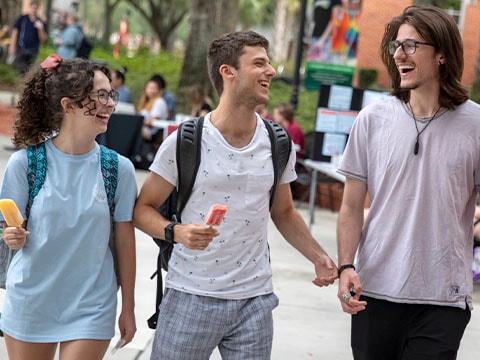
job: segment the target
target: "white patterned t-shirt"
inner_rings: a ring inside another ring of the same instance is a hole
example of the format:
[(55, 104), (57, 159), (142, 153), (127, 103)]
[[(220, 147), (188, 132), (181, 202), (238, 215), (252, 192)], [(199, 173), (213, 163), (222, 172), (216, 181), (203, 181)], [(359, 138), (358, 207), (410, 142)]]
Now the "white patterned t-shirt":
[[(223, 221), (218, 228), (220, 233), (204, 251), (186, 249), (182, 244), (176, 244), (169, 263), (169, 269), (166, 279), (166, 286), (190, 293), (227, 299), (241, 299), (271, 293), (273, 289), (267, 237), (270, 191), (273, 181), (273, 167), (271, 155), (271, 144), (267, 130), (262, 120), (257, 116), (257, 127), (251, 142), (243, 148), (235, 148), (228, 144), (220, 133), (210, 122), (210, 115), (206, 115), (204, 123), (201, 148), (201, 161), (192, 193), (182, 214), (182, 223), (204, 223), (207, 212), (212, 204), (226, 205), (228, 209)], [(177, 185), (176, 150), (176, 132), (163, 141), (150, 170), (173, 184)], [(295, 180), (295, 153), (292, 149), (288, 165), (279, 183), (287, 183)]]

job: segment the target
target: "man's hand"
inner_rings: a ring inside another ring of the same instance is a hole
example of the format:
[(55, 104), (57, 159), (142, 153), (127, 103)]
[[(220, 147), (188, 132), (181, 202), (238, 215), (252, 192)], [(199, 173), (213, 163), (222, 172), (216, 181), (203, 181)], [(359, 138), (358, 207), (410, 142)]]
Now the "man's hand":
[(215, 237), (219, 235), (219, 233), (217, 229), (211, 226), (206, 226), (202, 224), (178, 224), (173, 228), (174, 232), (174, 238), (177, 243), (181, 243), (187, 248), (194, 250), (205, 250), (213, 239)]
[(323, 286), (327, 286), (333, 283), (338, 277), (337, 272), (338, 271), (336, 266), (332, 259), (328, 255), (324, 254), (319, 258), (319, 260), (315, 262), (315, 266), (316, 278), (311, 282), (314, 284), (321, 287)]
[(351, 314), (357, 314), (358, 312), (366, 309), (367, 302), (359, 300), (362, 291), (362, 287), (359, 275), (354, 269), (350, 268), (343, 270), (339, 279), (339, 286), (337, 295), (340, 300), (341, 305), (344, 312)]

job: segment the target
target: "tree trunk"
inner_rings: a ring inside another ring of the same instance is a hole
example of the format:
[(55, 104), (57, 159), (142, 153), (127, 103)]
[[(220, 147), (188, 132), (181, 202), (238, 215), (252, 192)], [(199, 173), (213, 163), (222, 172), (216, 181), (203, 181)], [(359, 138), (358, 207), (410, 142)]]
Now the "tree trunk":
[(277, 62), (284, 62), (287, 60), (288, 56), (289, 43), (288, 38), (289, 40), (291, 32), (290, 19), (288, 9), (288, 0), (276, 0), (276, 8), (275, 13), (274, 24), (272, 54), (272, 60), (275, 60)]
[(52, 24), (51, 23), (52, 5), (52, 0), (47, 0), (46, 3), (46, 11), (45, 9), (46, 16), (46, 20), (48, 28), (50, 29)]
[(22, 7), (22, 1), (20, 0), (2, 0), (1, 2), (0, 0), (0, 4), (2, 11), (3, 19), (3, 23), (8, 25), (10, 29), (10, 31), (17, 17), (20, 15)]
[(112, 17), (115, 7), (119, 4), (121, 0), (115, 0), (113, 1), (109, 0), (105, 0), (104, 7), (105, 19), (104, 23), (104, 27), (103, 31), (102, 40), (104, 44), (108, 44), (110, 39), (110, 36), (112, 32)]
[(177, 93), (177, 104), (181, 112), (190, 113), (189, 108), (190, 104), (187, 98), (188, 88), (192, 85), (197, 83), (203, 85), (209, 95), (213, 98), (213, 88), (210, 82), (207, 66), (207, 52), (210, 41), (220, 35), (234, 30), (238, 17), (238, 12), (239, 0), (191, 0), (189, 12), (189, 33), (186, 46), (186, 51)]

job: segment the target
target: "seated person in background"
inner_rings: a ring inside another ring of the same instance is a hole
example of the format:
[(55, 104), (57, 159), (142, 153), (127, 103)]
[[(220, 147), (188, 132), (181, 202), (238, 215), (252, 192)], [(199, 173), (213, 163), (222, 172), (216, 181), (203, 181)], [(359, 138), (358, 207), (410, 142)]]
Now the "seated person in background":
[(148, 80), (145, 85), (143, 94), (140, 99), (137, 109), (140, 114), (144, 116), (144, 124), (142, 130), (142, 137), (144, 141), (151, 142), (155, 142), (160, 129), (153, 126), (153, 120), (167, 119), (168, 115), (168, 111), (167, 104), (163, 97), (163, 90), (155, 80)]
[(191, 100), (191, 116), (194, 117), (204, 116), (208, 113), (213, 110), (213, 101), (205, 94), (205, 90), (203, 86), (199, 84), (195, 84), (190, 87), (189, 91), (189, 95)]
[(119, 94), (119, 102), (128, 103), (132, 104), (133, 100), (130, 88), (125, 84), (125, 76), (128, 71), (126, 67), (121, 67), (120, 69), (113, 71), (111, 75), (112, 79), (111, 82), (112, 88), (116, 90)]
[(156, 80), (149, 79), (145, 85), (143, 93), (140, 98), (137, 108), (138, 113), (144, 117), (144, 122), (142, 128), (142, 141), (139, 146), (138, 152), (134, 157), (134, 164), (136, 168), (147, 169), (150, 164), (151, 163), (160, 144), (163, 140), (163, 128), (153, 126), (153, 122), (156, 120), (166, 120), (168, 116), (168, 111), (167, 104), (163, 96), (164, 91)]
[(163, 92), (162, 96), (165, 101), (167, 105), (168, 113), (167, 117), (164, 119), (171, 120), (175, 120), (176, 114), (176, 100), (175, 96), (166, 90), (166, 82), (162, 75), (158, 74), (154, 74), (150, 79), (151, 81), (155, 81), (159, 87)]
[(274, 107), (273, 112), (273, 120), (278, 123), (286, 129), (290, 135), (295, 146), (296, 153), (298, 158), (304, 158), (305, 150), (305, 136), (299, 124), (295, 122), (294, 118), (295, 112), (293, 105), (286, 103), (279, 103)]
[(266, 108), (266, 104), (260, 104), (255, 108), (255, 112), (259, 114), (263, 119), (272, 120), (273, 120), (273, 118), (271, 114), (269, 112), (267, 106)]

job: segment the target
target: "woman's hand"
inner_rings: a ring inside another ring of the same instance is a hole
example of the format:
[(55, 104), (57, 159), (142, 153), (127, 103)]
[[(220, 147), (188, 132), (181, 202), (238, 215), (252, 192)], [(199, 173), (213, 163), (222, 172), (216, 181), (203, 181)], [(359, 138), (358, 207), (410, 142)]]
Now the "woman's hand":
[(3, 231), (3, 239), (5, 243), (9, 248), (13, 250), (17, 250), (23, 247), (26, 243), (26, 239), (29, 234), (23, 227), (6, 227)]

